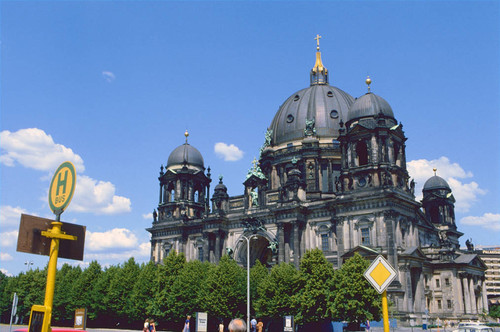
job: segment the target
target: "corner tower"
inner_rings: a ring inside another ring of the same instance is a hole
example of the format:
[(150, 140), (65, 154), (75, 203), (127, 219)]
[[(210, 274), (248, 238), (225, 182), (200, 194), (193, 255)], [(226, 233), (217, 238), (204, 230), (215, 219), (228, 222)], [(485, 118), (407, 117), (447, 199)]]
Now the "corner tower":
[(179, 219), (188, 220), (202, 217), (208, 212), (209, 208), (210, 168), (208, 168), (208, 172), (206, 176), (203, 157), (199, 151), (188, 143), (189, 132), (185, 131), (185, 143), (179, 146), (170, 153), (165, 170), (161, 165), (159, 180), (160, 184), (160, 190), (158, 210), (158, 222)]
[(408, 182), (409, 176), (406, 168), (405, 145), (406, 138), (402, 129), (402, 123), (398, 124), (394, 116), (393, 110), (386, 100), (370, 91), (371, 78), (367, 77), (368, 92), (356, 100), (351, 107), (347, 116), (345, 125), (340, 123), (339, 137), (342, 153), (342, 169), (340, 179), (341, 192), (347, 192), (370, 188), (391, 188), (403, 194), (413, 198), (413, 191)]

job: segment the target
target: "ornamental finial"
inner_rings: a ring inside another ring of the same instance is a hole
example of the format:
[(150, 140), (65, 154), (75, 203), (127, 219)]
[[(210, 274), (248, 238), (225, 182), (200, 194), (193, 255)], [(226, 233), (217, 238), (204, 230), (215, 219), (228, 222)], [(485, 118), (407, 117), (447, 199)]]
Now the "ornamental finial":
[(436, 176), (437, 168), (433, 168), (434, 174), (434, 176)]
[(365, 81), (365, 82), (367, 85), (368, 89), (368, 93), (370, 93), (370, 85), (372, 82), (372, 81), (368, 75)]
[(318, 51), (320, 50), (319, 39), (323, 38), (318, 34), (317, 35), (314, 39), (317, 41), (317, 51)]
[(318, 42), (317, 43), (316, 62), (315, 63), (310, 75), (311, 85), (326, 84), (328, 84), (328, 71), (324, 66), (321, 59), (321, 55), (319, 43), (319, 39), (322, 37), (318, 34), (317, 35), (314, 39)]
[(184, 134), (186, 140), (186, 144), (188, 142), (188, 138), (189, 134), (187, 129)]

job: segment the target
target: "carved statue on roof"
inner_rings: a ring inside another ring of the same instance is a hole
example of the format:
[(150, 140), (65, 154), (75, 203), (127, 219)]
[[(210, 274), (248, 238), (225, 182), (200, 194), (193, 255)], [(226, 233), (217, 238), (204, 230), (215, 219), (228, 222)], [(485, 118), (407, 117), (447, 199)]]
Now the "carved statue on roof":
[(314, 116), (311, 120), (306, 119), (306, 128), (304, 129), (304, 133), (306, 137), (310, 137), (311, 136), (316, 135), (315, 120)]
[(273, 131), (272, 129), (268, 129), (265, 134), (265, 140), (261, 148), (260, 149), (260, 154), (262, 154), (263, 150), (267, 147), (271, 146), (271, 143)]
[(266, 177), (263, 173), (261, 169), (258, 164), (258, 162), (256, 158), (254, 158), (253, 163), (252, 161), (253, 166), (248, 172), (246, 176), (246, 179), (250, 178), (253, 175), (261, 179), (266, 179)]

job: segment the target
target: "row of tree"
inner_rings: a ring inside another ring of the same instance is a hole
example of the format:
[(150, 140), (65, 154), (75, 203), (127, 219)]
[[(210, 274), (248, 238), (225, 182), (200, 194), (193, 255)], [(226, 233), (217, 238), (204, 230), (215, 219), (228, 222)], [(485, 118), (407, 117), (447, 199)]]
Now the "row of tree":
[[(187, 315), (197, 312), (207, 312), (212, 321), (246, 316), (246, 271), (226, 255), (217, 265), (198, 261), (187, 262), (184, 255), (173, 252), (159, 265), (151, 263), (138, 265), (132, 258), (121, 265), (102, 268), (95, 260), (84, 270), (77, 266), (64, 265), (57, 272), (53, 308), (53, 323), (60, 325), (72, 325), (76, 308), (88, 308), (88, 327), (119, 327), (140, 328), (145, 318), (153, 318), (160, 323), (162, 329), (177, 329)], [(332, 264), (327, 261), (320, 250), (310, 250), (302, 257), (298, 270), (294, 265), (284, 263), (274, 266), (269, 270), (257, 261), (250, 271), (252, 315), (280, 320), (284, 315), (293, 315), (297, 324), (309, 324), (329, 320), (350, 322), (354, 329), (367, 320), (379, 320), (381, 311), (380, 297), (362, 275), (370, 263), (358, 255), (346, 261), (340, 269), (334, 271)], [(47, 271), (35, 269), (11, 278), (0, 273), (0, 310), (2, 322), (9, 322), (13, 292), (19, 296), (18, 315), (26, 324), (29, 318), (30, 309), (33, 304), (43, 304)]]

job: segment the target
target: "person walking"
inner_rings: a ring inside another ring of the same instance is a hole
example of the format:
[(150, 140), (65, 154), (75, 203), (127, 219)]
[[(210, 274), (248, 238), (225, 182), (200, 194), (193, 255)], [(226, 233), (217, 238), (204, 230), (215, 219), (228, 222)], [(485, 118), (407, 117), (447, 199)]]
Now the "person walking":
[(146, 319), (144, 323), (143, 332), (149, 332), (149, 319)]
[(228, 327), (230, 332), (246, 332), (246, 323), (241, 319), (238, 318), (234, 319), (230, 322)]
[(190, 332), (190, 323), (191, 325), (190, 321), (191, 317), (190, 315), (187, 315), (187, 318), (186, 318), (183, 330), (183, 332)]
[(256, 332), (257, 320), (256, 321), (255, 317), (253, 317), (250, 322), (250, 327), (251, 332)]
[(149, 332), (156, 332), (155, 322), (154, 319), (150, 319), (149, 324)]
[(259, 318), (258, 321), (257, 326), (256, 324), (257, 332), (262, 332), (263, 330), (263, 325), (264, 325), (262, 321), (263, 320)]

